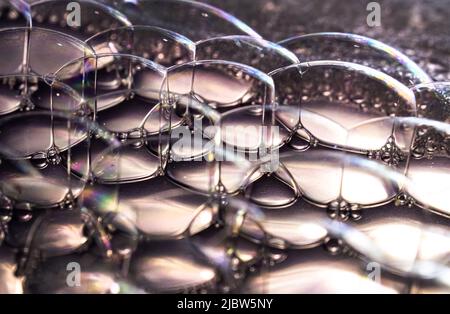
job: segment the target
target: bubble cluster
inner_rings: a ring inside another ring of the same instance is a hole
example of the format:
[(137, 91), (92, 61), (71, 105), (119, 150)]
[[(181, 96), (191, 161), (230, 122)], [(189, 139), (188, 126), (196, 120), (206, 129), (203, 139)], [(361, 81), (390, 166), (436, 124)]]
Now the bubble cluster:
[[(188, 0), (78, 1), (80, 18), (68, 22), (67, 0), (46, 0), (34, 2), (4, 1), (0, 4), (0, 232), (0, 293), (403, 293), (450, 292), (450, 124), (450, 82), (434, 82), (422, 68), (397, 49), (373, 39), (346, 33), (317, 33), (291, 37), (278, 43), (270, 42), (237, 18), (213, 6)], [(381, 278), (372, 279), (367, 270), (379, 266)], [(82, 281), (69, 279), (73, 265)]]

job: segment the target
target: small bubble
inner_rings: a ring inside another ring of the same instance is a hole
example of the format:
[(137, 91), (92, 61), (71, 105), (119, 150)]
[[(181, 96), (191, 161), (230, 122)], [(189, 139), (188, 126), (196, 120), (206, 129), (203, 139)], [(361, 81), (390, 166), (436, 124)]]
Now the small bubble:
[(55, 148), (57, 147), (53, 147), (49, 149), (47, 153), (47, 159), (48, 163), (52, 164), (53, 165), (57, 165), (61, 162), (61, 158), (57, 149)]
[(333, 238), (327, 238), (324, 244), (327, 251), (334, 255), (337, 254), (339, 254), (342, 250), (343, 243), (342, 240)]
[(47, 167), (48, 165), (47, 155), (44, 153), (36, 153), (31, 157), (31, 161), (34, 166), (39, 169), (43, 169)]
[(23, 222), (27, 222), (31, 220), (33, 217), (32, 213), (28, 211), (23, 211), (25, 212), (20, 213), (18, 216), (19, 221)]

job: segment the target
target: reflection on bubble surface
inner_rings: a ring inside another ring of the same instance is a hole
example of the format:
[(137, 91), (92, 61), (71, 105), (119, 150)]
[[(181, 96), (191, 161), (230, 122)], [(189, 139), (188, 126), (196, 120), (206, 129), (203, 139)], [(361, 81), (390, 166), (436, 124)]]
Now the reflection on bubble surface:
[[(448, 82), (433, 82), (419, 66), (425, 63), (415, 51), (403, 51), (366, 37), (343, 33), (308, 34), (289, 38), (277, 44), (263, 39), (244, 23), (217, 8), (187, 0), (101, 1), (80, 1), (82, 16), (80, 28), (65, 25), (65, 1), (43, 0), (29, 6), (14, 0), (15, 6), (0, 6), (1, 43), (0, 85), (0, 292), (55, 293), (252, 293), (415, 293), (448, 292), (449, 283), (448, 210)], [(68, 263), (80, 264), (82, 286), (69, 286), (66, 281)], [(367, 271), (370, 264), (380, 268), (380, 278), (372, 281)], [(277, 4), (264, 10), (277, 10)]]

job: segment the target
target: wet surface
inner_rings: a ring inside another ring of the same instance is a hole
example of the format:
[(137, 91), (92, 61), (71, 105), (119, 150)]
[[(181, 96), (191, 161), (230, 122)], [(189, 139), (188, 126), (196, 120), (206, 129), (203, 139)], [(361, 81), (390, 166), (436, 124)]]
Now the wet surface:
[[(0, 32), (0, 50), (6, 57), (0, 61), (1, 74), (17, 74), (0, 80), (0, 293), (411, 293), (450, 292), (445, 280), (450, 260), (450, 179), (449, 83), (430, 83), (431, 79), (443, 81), (450, 79), (449, 6), (443, 1), (381, 1), (381, 27), (368, 28), (366, 6), (360, 2), (285, 0), (205, 1), (233, 13), (266, 38), (280, 43), (280, 47), (268, 42), (237, 37), (207, 40), (217, 35), (256, 34), (252, 29), (222, 12), (197, 5), (185, 10), (186, 2), (154, 1), (116, 6), (122, 13), (89, 3), (83, 16), (87, 22), (77, 31), (57, 22), (63, 18), (56, 4), (49, 13), (36, 5), (32, 11), (36, 24), (70, 34), (33, 28), (28, 47), (15, 44), (25, 40), (26, 30)], [(107, 31), (89, 40), (97, 53), (132, 53), (150, 60), (115, 55), (91, 56), (92, 50), (80, 41), (114, 26), (127, 26), (130, 20), (166, 27), (181, 34), (146, 28)], [(335, 34), (304, 36), (282, 42), (288, 37), (318, 32), (349, 32), (374, 38)], [(82, 285), (68, 285), (67, 271), (78, 267)], [(367, 270), (374, 265), (382, 270), (380, 278), (370, 279)], [(64, 63), (83, 56), (88, 57), (67, 65), (55, 78), (54, 73)], [(19, 79), (24, 70), (45, 76)], [(182, 134), (187, 143), (179, 146), (175, 135)], [(29, 59), (22, 59), (25, 47), (30, 49)], [(195, 55), (193, 44), (201, 39)]]

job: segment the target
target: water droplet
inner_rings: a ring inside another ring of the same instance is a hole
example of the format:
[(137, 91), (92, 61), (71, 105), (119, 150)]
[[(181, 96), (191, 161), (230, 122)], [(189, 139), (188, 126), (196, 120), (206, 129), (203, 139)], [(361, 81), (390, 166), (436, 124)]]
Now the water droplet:
[(309, 137), (306, 138), (297, 136), (293, 136), (290, 142), (289, 141), (290, 148), (291, 146), (294, 150), (303, 151), (304, 151), (308, 149), (312, 146), (311, 143), (311, 138), (309, 134), (308, 133), (304, 133)]
[[(293, 185), (296, 183), (286, 175), (279, 169), (278, 175), (266, 175), (254, 182), (246, 188), (246, 194), (253, 202), (261, 206), (268, 207), (274, 207), (274, 208), (287, 206), (293, 202), (299, 197), (299, 193)], [(290, 184), (286, 183), (286, 181), (279, 177), (282, 175), (290, 180)]]
[(48, 165), (47, 154), (45, 153), (36, 153), (31, 157), (31, 161), (34, 166), (39, 169), (45, 169)]

